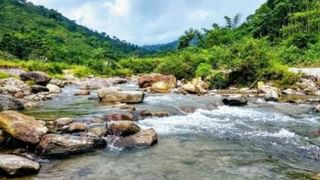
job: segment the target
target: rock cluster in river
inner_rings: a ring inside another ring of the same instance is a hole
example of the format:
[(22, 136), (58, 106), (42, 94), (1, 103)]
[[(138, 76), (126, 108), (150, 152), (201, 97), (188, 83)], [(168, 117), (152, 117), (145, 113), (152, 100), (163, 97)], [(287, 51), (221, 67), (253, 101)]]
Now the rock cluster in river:
[[(59, 118), (54, 121), (40, 121), (30, 116), (25, 115), (15, 111), (4, 111), (0, 113), (0, 144), (3, 149), (12, 148), (10, 145), (2, 142), (9, 140), (16, 143), (17, 148), (24, 148), (34, 156), (39, 156), (48, 158), (63, 157), (70, 155), (87, 152), (106, 147), (108, 141), (113, 147), (122, 148), (138, 148), (149, 147), (157, 143), (158, 138), (156, 132), (152, 129), (143, 130), (133, 121), (124, 121), (126, 120), (112, 121), (106, 120), (95, 117), (90, 117), (82, 119), (72, 118)], [(0, 155), (0, 175), (5, 176), (18, 176), (36, 173), (40, 168), (40, 164), (33, 159), (29, 159), (18, 153), (18, 155), (6, 154)]]
[(51, 99), (63, 91), (61, 90), (67, 83), (61, 80), (53, 79), (46, 74), (45, 73), (36, 71), (37, 72), (23, 72), (19, 75), (21, 80), (14, 78), (8, 78), (0, 80), (0, 91), (1, 95), (0, 102), (0, 110), (20, 110), (24, 108), (29, 108), (37, 105), (37, 102), (46, 100)]

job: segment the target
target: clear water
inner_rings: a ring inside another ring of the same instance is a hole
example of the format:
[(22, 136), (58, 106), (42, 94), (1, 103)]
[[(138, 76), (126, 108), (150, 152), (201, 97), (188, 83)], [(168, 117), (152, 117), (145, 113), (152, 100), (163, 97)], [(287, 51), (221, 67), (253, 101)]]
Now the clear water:
[[(307, 105), (299, 105), (258, 102), (253, 101), (247, 107), (232, 107), (222, 106), (218, 97), (185, 96), (172, 94), (164, 95), (148, 95), (143, 104), (137, 105), (137, 109), (146, 109), (162, 111), (169, 111), (173, 116), (162, 118), (152, 118), (137, 122), (143, 128), (155, 128), (159, 135), (159, 144), (151, 148), (117, 152), (109, 149), (99, 150), (95, 152), (67, 158), (62, 160), (52, 160), (46, 164), (42, 164), (42, 168), (39, 174), (25, 179), (123, 179), (164, 180), (241, 179), (309, 179), (315, 173), (320, 172), (320, 139), (311, 137), (309, 132), (320, 127), (320, 116), (311, 112), (311, 107)], [(41, 119), (51, 119), (68, 116), (100, 116), (111, 109), (111, 106), (98, 104), (95, 100), (88, 100), (88, 97), (77, 97), (71, 96), (78, 87), (68, 87), (59, 97), (51, 101), (43, 102), (40, 107), (26, 112)], [(186, 114), (186, 109), (198, 109), (192, 113)], [(130, 86), (132, 90), (136, 86)]]

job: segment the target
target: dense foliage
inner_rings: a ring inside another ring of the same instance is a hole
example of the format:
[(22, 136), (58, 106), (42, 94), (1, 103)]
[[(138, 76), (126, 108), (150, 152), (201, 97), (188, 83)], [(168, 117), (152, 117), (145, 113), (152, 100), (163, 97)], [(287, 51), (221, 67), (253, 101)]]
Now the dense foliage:
[(47, 9), (42, 6), (36, 6), (24, 0), (0, 0), (0, 50), (4, 51), (11, 54), (20, 59), (36, 59), (44, 61), (50, 61), (77, 64), (84, 64), (94, 67), (103, 67), (105, 63), (111, 62), (119, 58), (131, 55), (138, 55), (146, 52), (137, 46), (120, 40), (115, 37), (110, 37), (104, 33), (95, 32), (85, 27), (76, 24), (75, 22), (68, 19), (56, 11)]
[[(155, 67), (153, 71), (168, 74), (173, 74), (180, 78), (190, 79), (196, 76), (201, 77), (211, 83), (211, 87), (216, 88), (224, 88), (232, 84), (251, 86), (255, 85), (256, 82), (262, 80), (272, 80), (281, 85), (290, 85), (296, 81), (296, 76), (288, 71), (287, 66), (293, 66), (320, 65), (320, 1), (316, 0), (269, 0), (264, 4), (240, 26), (239, 25), (241, 15), (239, 13), (234, 17), (225, 16), (226, 26), (220, 26), (214, 23), (210, 29), (203, 29), (203, 33), (193, 29), (186, 31), (184, 35), (179, 38), (179, 50), (165, 55), (162, 54), (158, 56), (160, 63)], [(141, 58), (140, 61), (144, 62), (148, 59)], [(125, 67), (131, 69), (130, 65), (126, 64)]]

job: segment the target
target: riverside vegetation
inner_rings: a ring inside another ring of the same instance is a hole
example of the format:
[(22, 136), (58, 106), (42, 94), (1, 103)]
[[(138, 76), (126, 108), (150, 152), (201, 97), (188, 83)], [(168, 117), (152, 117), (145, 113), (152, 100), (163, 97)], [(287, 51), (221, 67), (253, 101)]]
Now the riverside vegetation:
[[(104, 33), (95, 32), (68, 19), (56, 11), (21, 0), (1, 0), (0, 6), (0, 175), (9, 177), (24, 176), (40, 172), (41, 165), (47, 168), (51, 161), (82, 153), (97, 151), (101, 149), (115, 151), (138, 149), (151, 147), (158, 143), (158, 130), (163, 141), (165, 153), (170, 155), (183, 154), (180, 150), (190, 151), (191, 156), (181, 162), (180, 157), (169, 159), (158, 159), (148, 154), (144, 154), (147, 159), (143, 162), (144, 168), (157, 167), (160, 173), (140, 173), (140, 167), (129, 169), (139, 172), (129, 177), (151, 179), (169, 176), (173, 179), (182, 179), (188, 172), (172, 175), (163, 166), (165, 160), (193, 168), (189, 177), (196, 178), (205, 174), (209, 177), (220, 177), (234, 178), (233, 172), (229, 174), (230, 168), (219, 171), (194, 170), (194, 162), (188, 158), (196, 157), (204, 163), (206, 168), (216, 165), (225, 167), (237, 167), (246, 164), (251, 173), (246, 172), (236, 172), (239, 178), (248, 179), (264, 178), (313, 179), (319, 178), (319, 164), (313, 163), (319, 161), (319, 143), (320, 131), (317, 118), (320, 111), (320, 77), (290, 71), (288, 67), (314, 67), (320, 65), (320, 2), (316, 0), (269, 0), (258, 9), (242, 23), (240, 14), (231, 17), (225, 16), (226, 25), (213, 24), (211, 28), (199, 30), (189, 29), (177, 41), (163, 45), (140, 47)], [(210, 142), (215, 142), (214, 146), (222, 147), (235, 154), (225, 158), (218, 155), (213, 159), (207, 148), (214, 149)], [(73, 178), (94, 175), (101, 178), (106, 174), (81, 171), (76, 176), (73, 167), (65, 167)], [(116, 172), (129, 171), (114, 165), (115, 170), (108, 173), (109, 177), (118, 177)], [(203, 142), (204, 147), (202, 155), (197, 154), (193, 146)], [(239, 156), (239, 151), (248, 152), (259, 159), (247, 157), (245, 153)], [(87, 169), (93, 159), (82, 162)], [(227, 159), (236, 157), (231, 164), (225, 164)], [(147, 164), (151, 161), (158, 161), (160, 166)], [(104, 162), (99, 155), (95, 163)], [(53, 172), (56, 178), (63, 176)], [(236, 147), (239, 142), (246, 146)], [(140, 154), (139, 160), (144, 159)]]
[[(175, 75), (179, 79), (191, 79), (195, 77), (201, 77), (205, 79), (215, 88), (224, 88), (232, 84), (241, 85), (249, 85), (258, 80), (276, 80), (279, 85), (291, 85), (297, 78), (287, 70), (287, 66), (310, 66), (319, 64), (320, 33), (319, 26), (319, 2), (315, 0), (283, 1), (271, 0), (264, 4), (240, 26), (241, 14), (237, 15), (233, 18), (225, 17), (227, 26), (213, 24), (211, 29), (203, 29), (203, 32), (191, 29), (178, 39), (177, 48), (167, 52), (156, 53), (148, 51), (133, 45), (108, 36), (103, 33), (93, 32), (86, 28), (78, 25), (64, 17), (56, 11), (47, 9), (41, 6), (38, 7), (24, 1), (12, 0), (3, 0), (0, 5), (1, 9), (1, 24), (0, 36), (1, 64), (5, 66), (8, 60), (10, 65), (14, 63), (13, 59), (19, 59), (25, 61), (34, 59), (30, 62), (23, 62), (29, 69), (47, 71), (48, 73), (61, 74), (63, 69), (69, 69), (71, 64), (79, 77), (91, 74), (106, 76), (118, 75), (129, 76), (134, 74), (156, 72)], [(18, 16), (23, 13), (27, 16)]]

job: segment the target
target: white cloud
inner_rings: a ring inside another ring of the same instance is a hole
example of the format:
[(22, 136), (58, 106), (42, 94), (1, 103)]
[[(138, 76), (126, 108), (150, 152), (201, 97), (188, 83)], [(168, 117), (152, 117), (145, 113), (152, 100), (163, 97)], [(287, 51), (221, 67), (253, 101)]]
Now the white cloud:
[(224, 21), (223, 17), (226, 15), (231, 16), (240, 13), (246, 16), (254, 12), (265, 0), (176, 0), (29, 0), (34, 3), (43, 5), (49, 8), (56, 9), (71, 19), (90, 28), (101, 32), (105, 32), (110, 35), (141, 45), (145, 44), (164, 43), (177, 39), (185, 30), (191, 27), (199, 29), (203, 27), (208, 27), (214, 22), (222, 24)]

